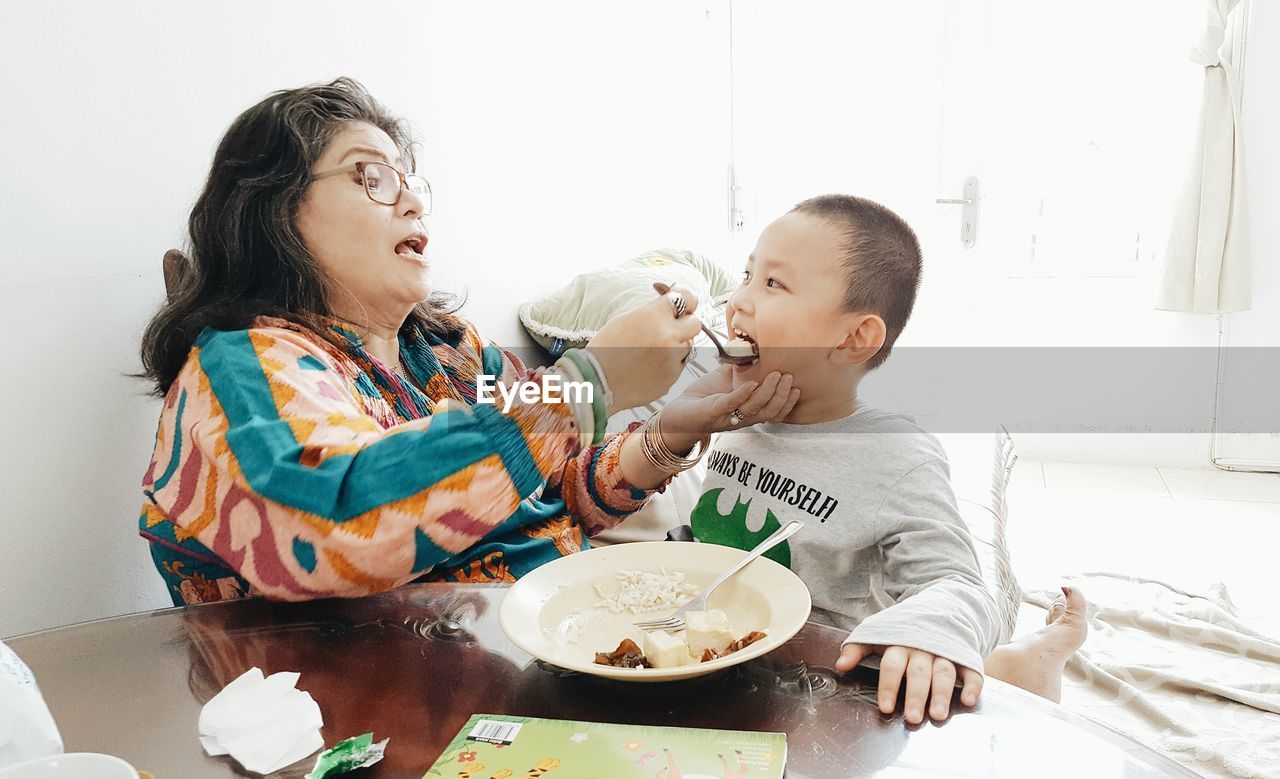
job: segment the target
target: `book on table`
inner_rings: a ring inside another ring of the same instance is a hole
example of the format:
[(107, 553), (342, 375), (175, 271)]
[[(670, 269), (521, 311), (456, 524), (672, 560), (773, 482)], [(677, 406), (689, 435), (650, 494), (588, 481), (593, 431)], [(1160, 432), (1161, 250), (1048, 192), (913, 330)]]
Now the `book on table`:
[(423, 779), (527, 779), (571, 779), (652, 779), (657, 775), (669, 779), (782, 779), (786, 758), (786, 736), (782, 733), (758, 732), (584, 722), (500, 715), (478, 714), (472, 716), (425, 775)]

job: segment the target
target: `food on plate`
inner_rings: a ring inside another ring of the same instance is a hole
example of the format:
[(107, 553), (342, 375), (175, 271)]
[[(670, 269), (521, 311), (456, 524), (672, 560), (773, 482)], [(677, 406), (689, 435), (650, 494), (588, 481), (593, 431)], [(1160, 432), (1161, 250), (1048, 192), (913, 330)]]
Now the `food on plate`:
[(688, 612), (685, 617), (686, 629), (686, 641), (690, 652), (694, 658), (702, 658), (708, 649), (718, 653), (736, 640), (727, 617), (723, 610), (713, 609), (703, 612)]
[(698, 594), (698, 587), (685, 581), (685, 574), (678, 572), (668, 573), (664, 568), (660, 574), (633, 570), (620, 570), (617, 575), (620, 587), (617, 593), (609, 594), (599, 585), (593, 586), (601, 601), (599, 605), (609, 609), (613, 613), (629, 612), (637, 614), (665, 609), (673, 610), (686, 603)]
[(631, 668), (639, 667), (660, 668), (671, 668), (714, 660), (740, 650), (766, 637), (766, 632), (753, 630), (742, 637), (735, 639), (724, 612), (717, 609), (704, 612), (688, 612), (685, 616), (686, 628), (683, 636), (676, 636), (666, 631), (658, 630), (645, 632), (642, 639), (643, 650), (630, 638), (624, 638), (613, 652), (597, 652), (595, 658), (597, 664)]
[(739, 650), (766, 637), (766, 633), (759, 631), (752, 631), (745, 636), (732, 643), (722, 651), (717, 651), (710, 648), (705, 649), (701, 657), (700, 662), (706, 662), (730, 654)]
[(635, 642), (628, 638), (623, 640), (615, 650), (609, 653), (597, 652), (594, 663), (604, 665), (627, 668), (644, 667), (648, 665), (644, 655)]
[(666, 631), (656, 630), (645, 632), (642, 640), (644, 656), (649, 666), (656, 668), (665, 668), (676, 667), (693, 663), (694, 659), (685, 641), (672, 635)]

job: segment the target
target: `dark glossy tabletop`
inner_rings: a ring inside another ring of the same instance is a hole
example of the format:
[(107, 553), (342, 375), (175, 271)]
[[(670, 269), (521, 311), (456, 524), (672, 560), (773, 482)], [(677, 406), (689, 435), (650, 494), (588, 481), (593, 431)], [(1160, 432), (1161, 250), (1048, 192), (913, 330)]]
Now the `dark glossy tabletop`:
[[(197, 741), (196, 722), (202, 704), (247, 668), (302, 672), (298, 687), (311, 693), (323, 711), (325, 744), (366, 732), (390, 738), (385, 761), (352, 777), (420, 777), (473, 712), (567, 719), (785, 732), (789, 741), (788, 779), (830, 779), (847, 776), (920, 777), (932, 776), (1091, 777), (1196, 776), (1152, 751), (1044, 700), (989, 679), (978, 707), (938, 724), (907, 726), (900, 716), (884, 717), (874, 707), (874, 671), (839, 679), (830, 668), (844, 633), (812, 623), (772, 655), (717, 674), (683, 682), (650, 685), (606, 681), (542, 666), (505, 639), (496, 617), (505, 587), (476, 585), (414, 585), (361, 600), (282, 604), (256, 600), (152, 612), (62, 628), (13, 639), (9, 643), (33, 670), (70, 751), (99, 751), (117, 755), (163, 779), (193, 779), (245, 775), (230, 758), (207, 758)], [(302, 777), (314, 762), (311, 758), (275, 776)]]

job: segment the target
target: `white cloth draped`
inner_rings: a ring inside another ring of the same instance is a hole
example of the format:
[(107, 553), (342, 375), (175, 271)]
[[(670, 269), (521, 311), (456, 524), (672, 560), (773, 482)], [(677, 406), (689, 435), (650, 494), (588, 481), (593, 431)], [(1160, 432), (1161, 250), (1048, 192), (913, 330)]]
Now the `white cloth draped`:
[(1158, 309), (1195, 313), (1220, 313), (1248, 310), (1251, 306), (1251, 282), (1246, 240), (1245, 203), (1238, 104), (1235, 97), (1239, 82), (1234, 53), (1223, 54), (1228, 16), (1242, 0), (1206, 0), (1207, 18), (1203, 33), (1191, 52), (1191, 59), (1204, 67), (1204, 87), (1198, 135), (1186, 179), (1176, 201), (1156, 304)]

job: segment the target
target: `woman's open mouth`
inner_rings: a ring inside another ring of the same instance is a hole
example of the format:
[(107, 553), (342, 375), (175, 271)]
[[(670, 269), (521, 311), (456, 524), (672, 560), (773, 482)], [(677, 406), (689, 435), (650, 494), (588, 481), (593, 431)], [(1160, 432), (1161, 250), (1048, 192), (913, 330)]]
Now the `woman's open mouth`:
[(395, 250), (396, 254), (411, 259), (419, 261), (424, 261), (424, 252), (428, 242), (426, 234), (418, 232), (410, 235), (396, 245)]

